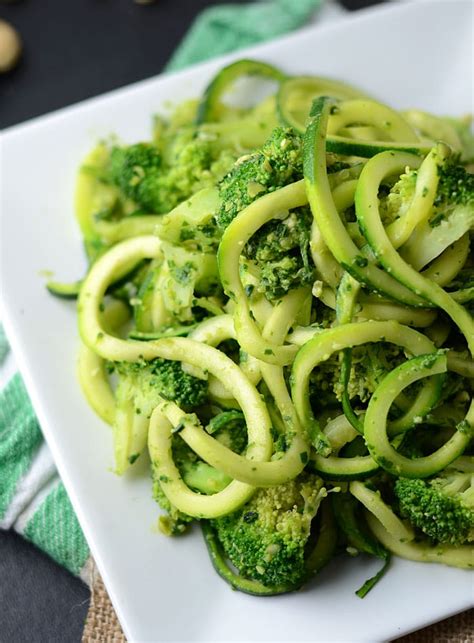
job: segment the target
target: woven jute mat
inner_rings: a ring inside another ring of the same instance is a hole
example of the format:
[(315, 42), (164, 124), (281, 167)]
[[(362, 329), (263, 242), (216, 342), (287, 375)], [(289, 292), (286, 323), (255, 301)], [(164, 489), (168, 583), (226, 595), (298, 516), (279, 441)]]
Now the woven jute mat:
[[(102, 580), (96, 570), (93, 575), (90, 606), (83, 634), (82, 643), (126, 643), (126, 640)], [(401, 638), (396, 639), (395, 643), (474, 643), (474, 609), (473, 609)]]
[(126, 640), (102, 579), (94, 565), (90, 578), (91, 598), (82, 638), (82, 643), (126, 643)]

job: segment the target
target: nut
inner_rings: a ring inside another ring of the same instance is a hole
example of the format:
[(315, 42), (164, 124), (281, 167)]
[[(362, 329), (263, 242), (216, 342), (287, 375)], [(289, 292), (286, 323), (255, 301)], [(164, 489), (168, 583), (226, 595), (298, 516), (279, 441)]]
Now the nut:
[(0, 20), (0, 73), (5, 73), (14, 67), (20, 57), (22, 46), (18, 32), (7, 22), (3, 20)]

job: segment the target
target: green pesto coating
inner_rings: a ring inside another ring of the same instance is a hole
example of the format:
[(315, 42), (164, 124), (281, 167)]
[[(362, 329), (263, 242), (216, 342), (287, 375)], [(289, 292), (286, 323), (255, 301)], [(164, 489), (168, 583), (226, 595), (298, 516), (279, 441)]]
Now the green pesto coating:
[[(457, 207), (466, 207), (474, 211), (474, 175), (466, 171), (465, 167), (459, 163), (459, 157), (452, 155), (441, 164), (438, 169), (439, 179), (433, 210), (429, 221), (430, 225), (434, 227), (453, 214)], [(383, 222), (388, 223), (405, 214), (410, 205), (415, 192), (417, 170), (407, 169), (406, 173), (402, 174), (399, 179), (386, 194), (381, 193), (380, 210)]]
[(125, 362), (120, 362), (115, 365), (120, 379), (119, 381), (123, 388), (123, 395), (128, 388), (135, 397), (135, 405), (139, 408), (139, 398), (145, 402), (154, 401), (153, 408), (157, 403), (157, 397), (173, 401), (177, 404), (186, 408), (198, 406), (207, 400), (207, 382), (190, 375), (183, 370), (180, 362), (157, 358), (149, 362), (139, 362), (135, 363)]
[(305, 550), (310, 534), (311, 523), (318, 509), (323, 481), (314, 474), (303, 473), (296, 479), (278, 486), (258, 489), (252, 499), (237, 512), (211, 521), (226, 555), (242, 576), (262, 582), (265, 586), (297, 585), (304, 581), (306, 572), (305, 563)]
[(217, 222), (220, 228), (225, 229), (238, 214), (242, 210), (259, 197), (302, 178), (302, 142), (300, 136), (290, 128), (277, 127), (261, 149), (238, 160), (230, 171), (219, 183), (219, 188), (222, 204), (217, 213)]
[(438, 172), (439, 176), (439, 182), (434, 207), (439, 210), (452, 207), (458, 205), (471, 206), (474, 210), (474, 174), (467, 172), (464, 166), (460, 165), (457, 157), (449, 157), (439, 168)]
[(472, 485), (472, 474), (460, 472), (448, 469), (429, 480), (399, 478), (396, 482), (394, 489), (399, 502), (400, 510), (402, 516), (409, 519), (412, 524), (437, 543), (456, 545), (460, 545), (474, 540), (474, 489)]
[(167, 514), (160, 516), (159, 523), (160, 530), (166, 535), (171, 536), (176, 536), (184, 533), (194, 518), (180, 511), (172, 505), (163, 491), (160, 480), (153, 474), (153, 498), (157, 503)]
[(380, 196), (380, 213), (382, 220), (385, 225), (404, 215), (408, 209), (414, 196), (415, 192), (417, 176), (417, 171), (412, 169), (407, 168), (406, 172), (402, 174), (396, 183), (389, 189), (383, 185)]
[(312, 216), (309, 207), (303, 207), (291, 212), (284, 220), (273, 220), (264, 225), (249, 241), (244, 249), (244, 254), (255, 261), (260, 271), (258, 290), (264, 293), (269, 300), (281, 299), (290, 289), (312, 284), (315, 278), (315, 268), (311, 257), (309, 245), (311, 232)]
[[(374, 343), (352, 348), (351, 368), (347, 388), (349, 399), (356, 402), (367, 402), (370, 398), (384, 377), (404, 359), (403, 353), (398, 346), (388, 343)], [(320, 364), (312, 372), (310, 378), (310, 394), (317, 408), (333, 405), (343, 400), (344, 386), (341, 380), (341, 362), (337, 352)]]

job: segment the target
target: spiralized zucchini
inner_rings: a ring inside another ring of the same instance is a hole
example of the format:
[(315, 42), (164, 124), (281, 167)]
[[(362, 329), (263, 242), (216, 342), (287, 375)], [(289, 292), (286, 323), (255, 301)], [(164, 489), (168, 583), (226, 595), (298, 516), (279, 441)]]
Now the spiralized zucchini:
[[(113, 428), (116, 473), (123, 474), (146, 449), (150, 455), (155, 497), (168, 514), (160, 523), (166, 533), (181, 533), (190, 519), (202, 520), (204, 535), (215, 569), (232, 587), (261, 597), (296, 590), (337, 553), (336, 543), (382, 558), (385, 567), (357, 592), (362, 598), (384, 574), (392, 553), (409, 559), (468, 567), (474, 558), (473, 403), (474, 362), (473, 275), (474, 179), (463, 167), (470, 161), (464, 124), (416, 110), (399, 112), (340, 80), (309, 76), (291, 76), (267, 63), (244, 59), (226, 66), (212, 79), (200, 100), (184, 103), (167, 119), (156, 119), (153, 141), (129, 146), (103, 142), (90, 153), (80, 171), (76, 195), (77, 214), (90, 263), (86, 276), (75, 284), (49, 283), (50, 293), (65, 298), (77, 296), (80, 340), (79, 381), (90, 407)], [(242, 93), (249, 77), (271, 83), (274, 92), (244, 108), (225, 103), (237, 83)], [(264, 576), (295, 542), (304, 554), (300, 576)], [(252, 564), (256, 545), (244, 544), (247, 528), (267, 539), (268, 524), (298, 520), (298, 528), (281, 523), (262, 560)], [(239, 531), (220, 541), (225, 516), (241, 520)], [(266, 521), (249, 508), (270, 497)], [(285, 509), (285, 493), (304, 488), (296, 503)], [(440, 519), (436, 507), (442, 506), (461, 518)], [(435, 543), (430, 520), (442, 525)], [(409, 498), (399, 491), (412, 484)]]

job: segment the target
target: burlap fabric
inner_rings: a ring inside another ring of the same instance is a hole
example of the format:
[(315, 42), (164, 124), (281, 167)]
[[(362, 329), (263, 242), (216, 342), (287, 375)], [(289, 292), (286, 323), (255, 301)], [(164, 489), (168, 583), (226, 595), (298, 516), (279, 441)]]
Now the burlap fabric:
[[(82, 643), (126, 643), (126, 640), (102, 580), (96, 570), (93, 575), (90, 607), (87, 617), (83, 634)], [(474, 609), (473, 609), (401, 638), (396, 639), (393, 643), (474, 643)]]
[(82, 643), (126, 643), (126, 640), (102, 579), (94, 565), (90, 580), (91, 599), (82, 638)]

